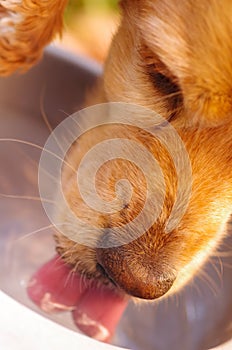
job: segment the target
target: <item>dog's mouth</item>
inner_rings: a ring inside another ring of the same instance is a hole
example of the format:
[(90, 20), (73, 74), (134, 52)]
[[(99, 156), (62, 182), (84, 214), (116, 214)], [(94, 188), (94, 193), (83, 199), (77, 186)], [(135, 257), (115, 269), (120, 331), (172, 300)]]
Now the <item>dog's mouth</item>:
[(119, 287), (111, 277), (110, 277), (102, 266), (101, 264), (97, 263), (96, 268), (96, 269), (100, 274), (106, 283), (107, 284), (113, 285), (112, 286), (117, 288)]
[[(136, 297), (136, 294), (131, 293), (121, 285), (120, 281), (111, 276), (108, 270), (98, 262), (96, 265), (96, 273), (87, 275), (77, 271), (73, 272), (73, 266), (64, 262), (58, 255), (41, 267), (32, 277), (28, 284), (27, 291), (30, 299), (44, 311), (48, 313), (67, 311), (72, 313), (73, 320), (76, 325), (83, 333), (96, 339), (107, 342), (110, 340), (115, 332), (117, 325), (131, 297)], [(149, 289), (144, 299), (152, 299)], [(162, 289), (161, 296), (167, 292)], [(138, 288), (134, 290), (138, 293)]]
[[(115, 331), (115, 329), (128, 303), (128, 298), (119, 288), (112, 288), (113, 282), (107, 284), (101, 283), (96, 279), (89, 279), (78, 273), (72, 273), (71, 267), (63, 262), (60, 257), (56, 257), (44, 265), (36, 272), (29, 282), (27, 290), (30, 298), (44, 311), (49, 313), (63, 311), (71, 311), (75, 323), (80, 330), (89, 336), (105, 342), (109, 341)], [(100, 272), (104, 275), (104, 270)], [(108, 279), (107, 275), (103, 278)]]

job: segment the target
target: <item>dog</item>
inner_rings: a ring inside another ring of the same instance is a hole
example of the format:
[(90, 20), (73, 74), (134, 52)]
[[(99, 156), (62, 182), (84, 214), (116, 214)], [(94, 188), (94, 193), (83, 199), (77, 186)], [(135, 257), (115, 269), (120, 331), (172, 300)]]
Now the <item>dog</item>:
[[(116, 246), (92, 248), (69, 239), (75, 225), (65, 208), (60, 206), (57, 213), (64, 223), (66, 234), (57, 232), (55, 236), (57, 252), (67, 264), (71, 265), (77, 274), (104, 285), (113, 290), (139, 300), (154, 300), (167, 294), (174, 293), (189, 281), (221, 241), (232, 212), (232, 85), (231, 81), (232, 63), (231, 23), (232, 4), (230, 0), (217, 1), (137, 0), (122, 0), (120, 4), (121, 10), (121, 23), (113, 39), (102, 77), (92, 97), (87, 100), (87, 104), (96, 103), (132, 103), (155, 112), (165, 120), (176, 130), (184, 145), (190, 160), (192, 174), (191, 181), (191, 193), (186, 209), (177, 226), (167, 233), (165, 229), (172, 210), (175, 204), (178, 180), (174, 164), (167, 151), (157, 140), (145, 132), (140, 132), (138, 128), (129, 126), (112, 126), (108, 129), (100, 128), (94, 137), (88, 133), (72, 146), (67, 159), (69, 164), (76, 170), (83, 156), (95, 142), (101, 142), (114, 133), (121, 138), (128, 137), (132, 140), (148, 148), (150, 153), (157, 159), (163, 171), (166, 188), (162, 210), (157, 221), (140, 236), (125, 244), (121, 238), (112, 233), (111, 238)], [(126, 202), (121, 210), (111, 215), (93, 215), (91, 208), (87, 208), (76, 186), (76, 173), (64, 165), (62, 172), (62, 184), (65, 198), (73, 212), (89, 224), (105, 229), (105, 233), (97, 236), (97, 241), (107, 239), (107, 229), (123, 225), (136, 217), (143, 206), (146, 183), (134, 164), (124, 165), (122, 160), (118, 159), (112, 164), (107, 162), (98, 173), (96, 184), (97, 190), (106, 201), (112, 200), (115, 194), (114, 187), (117, 180), (123, 178), (126, 171), (133, 188), (139, 188), (130, 202)], [(61, 14), (65, 4), (64, 0), (60, 9), (55, 12)], [(83, 236), (86, 231), (83, 225)]]
[[(232, 106), (230, 79), (232, 63), (229, 53), (232, 49), (230, 42), (230, 33), (228, 29), (231, 25), (229, 16), (232, 6), (229, 1), (224, 1), (222, 6), (217, 1), (201, 2), (131, 1), (121, 1), (122, 13), (121, 24), (113, 40), (108, 58), (105, 65), (102, 85), (98, 94), (99, 102), (116, 102), (135, 103), (153, 110), (169, 121), (181, 136), (190, 158), (192, 173), (192, 192), (187, 209), (178, 226), (166, 236), (164, 229), (175, 200), (176, 184), (173, 167), (164, 150), (159, 147), (148, 137), (134, 133), (134, 138), (150, 146), (166, 172), (167, 191), (164, 207), (158, 222), (140, 237), (126, 245), (115, 248), (93, 250), (70, 241), (58, 233), (56, 237), (58, 251), (68, 263), (74, 265), (81, 274), (83, 272), (94, 278), (111, 280), (129, 295), (144, 299), (154, 299), (165, 294), (172, 286), (176, 289), (188, 281), (222, 238), (225, 226), (229, 219), (232, 209), (231, 195), (232, 189), (231, 160), (232, 128), (231, 118)], [(71, 208), (80, 215), (86, 215), (86, 209), (79, 204), (70, 178), (70, 186), (65, 186), (64, 192)], [(130, 211), (126, 208), (110, 221), (116, 224), (122, 221), (122, 217), (132, 216), (138, 205), (139, 198)], [(122, 178), (123, 166), (117, 163), (114, 168), (115, 178)], [(136, 172), (131, 171), (132, 175), (129, 181), (136, 184)], [(132, 274), (130, 266), (139, 266)], [(99, 185), (99, 192), (105, 190)], [(104, 221), (103, 227), (110, 225)], [(141, 255), (146, 262), (141, 262)], [(99, 272), (99, 264), (103, 273)], [(140, 192), (145, 193), (145, 187)], [(131, 133), (126, 129), (125, 134)], [(64, 219), (66, 213), (62, 212)]]

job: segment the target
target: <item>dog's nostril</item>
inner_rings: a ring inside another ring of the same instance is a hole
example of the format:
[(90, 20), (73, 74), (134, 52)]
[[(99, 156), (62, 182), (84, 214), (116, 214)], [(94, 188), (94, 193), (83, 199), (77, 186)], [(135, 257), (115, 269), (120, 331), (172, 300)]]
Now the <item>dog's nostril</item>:
[(107, 249), (99, 249), (97, 253), (98, 265), (98, 270), (115, 284), (127, 293), (132, 296), (144, 299), (155, 299), (160, 297), (167, 293), (174, 283), (176, 277), (173, 272), (162, 272), (155, 263), (145, 261), (129, 256), (123, 248), (111, 248)]

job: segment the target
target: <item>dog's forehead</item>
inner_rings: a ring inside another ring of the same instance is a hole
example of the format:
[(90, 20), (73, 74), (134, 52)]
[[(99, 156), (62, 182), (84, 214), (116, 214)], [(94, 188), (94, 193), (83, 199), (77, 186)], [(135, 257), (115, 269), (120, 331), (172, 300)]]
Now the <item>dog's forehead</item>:
[[(128, 8), (135, 14), (134, 24), (139, 27), (142, 35), (151, 40), (162, 38), (166, 33), (171, 39), (173, 44), (178, 42), (184, 46), (194, 44), (198, 41), (200, 46), (203, 43), (210, 47), (220, 46), (225, 44), (225, 40), (228, 46), (232, 47), (231, 41), (232, 23), (232, 0), (198, 0), (192, 1), (180, 0), (137, 0), (132, 3), (131, 0), (127, 0), (124, 4), (124, 8)], [(211, 42), (205, 41), (210, 38)], [(165, 41), (161, 43), (165, 46)], [(177, 39), (173, 42), (174, 37)]]
[[(193, 51), (197, 52), (201, 55), (205, 55), (207, 49), (207, 53), (219, 54), (223, 50), (227, 53), (232, 51), (232, 42), (231, 38), (232, 28), (232, 0), (164, 0), (122, 0), (121, 5), (123, 9), (124, 17), (134, 29), (137, 28), (141, 34), (142, 40), (146, 41), (150, 48), (160, 49), (162, 56), (162, 52), (167, 57), (167, 53), (170, 52), (173, 60), (173, 54), (179, 54), (187, 56), (193, 56)], [(200, 55), (196, 55), (198, 59)]]

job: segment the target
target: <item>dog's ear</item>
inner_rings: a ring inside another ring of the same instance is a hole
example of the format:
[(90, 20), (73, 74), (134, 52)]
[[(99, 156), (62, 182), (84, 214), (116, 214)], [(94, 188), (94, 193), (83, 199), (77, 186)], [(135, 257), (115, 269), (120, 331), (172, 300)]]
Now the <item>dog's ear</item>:
[(27, 0), (18, 1), (13, 0), (9, 1), (0, 1), (0, 75), (7, 75), (12, 73), (18, 69), (26, 70), (36, 63), (41, 56), (44, 48), (54, 37), (57, 33), (61, 33), (63, 22), (63, 14), (67, 1), (68, 0), (51, 0), (47, 1), (35, 0)]

